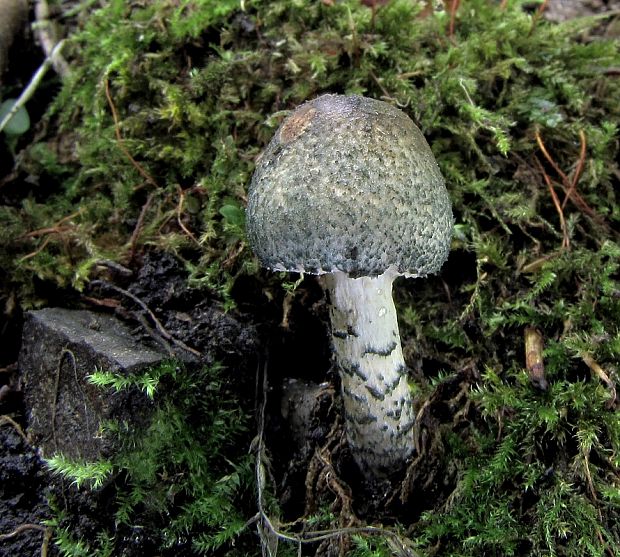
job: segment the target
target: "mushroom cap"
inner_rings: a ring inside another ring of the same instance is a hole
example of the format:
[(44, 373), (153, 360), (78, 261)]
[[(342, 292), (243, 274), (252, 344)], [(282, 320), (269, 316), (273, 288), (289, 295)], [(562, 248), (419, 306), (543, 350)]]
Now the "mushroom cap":
[(384, 102), (356, 95), (350, 96), (326, 94), (301, 105), (284, 120), (258, 161), (249, 189), (247, 212), (247, 232), (250, 244), (263, 266), (275, 270), (296, 271), (317, 274), (341, 271), (353, 276), (376, 276), (390, 269), (407, 276), (424, 276), (438, 271), (446, 259), (449, 251), (453, 222), (451, 204), (442, 175), (428, 144), (419, 129), (404, 112)]

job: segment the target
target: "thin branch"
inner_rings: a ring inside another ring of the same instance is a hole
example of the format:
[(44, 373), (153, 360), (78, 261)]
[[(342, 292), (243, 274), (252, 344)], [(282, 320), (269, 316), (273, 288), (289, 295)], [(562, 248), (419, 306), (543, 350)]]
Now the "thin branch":
[(182, 221), (182, 213), (185, 200), (185, 194), (183, 190), (180, 185), (178, 186), (179, 198), (176, 214), (177, 218), (177, 222), (182, 231), (200, 248), (202, 248), (201, 244), (195, 236), (185, 225)]
[(35, 238), (41, 236), (46, 236), (40, 246), (34, 251), (27, 254), (20, 258), (19, 262), (23, 262), (36, 256), (43, 251), (52, 239), (52, 234), (62, 234), (71, 232), (74, 228), (71, 226), (61, 226), (66, 222), (81, 214), (82, 208), (76, 212), (63, 218), (55, 224), (50, 227), (41, 228), (22, 235), (19, 239)]
[(538, 130), (535, 131), (535, 136), (538, 146), (548, 162), (549, 162), (556, 172), (560, 177), (565, 185), (570, 183), (570, 182), (567, 176), (561, 169), (555, 161), (548, 152), (540, 134)]
[(95, 280), (90, 283), (91, 286), (99, 286), (113, 290), (129, 298), (141, 308), (149, 317), (153, 323), (159, 335), (160, 335), (167, 340), (198, 357), (202, 356), (201, 352), (187, 345), (183, 342), (173, 337), (164, 327), (155, 315), (146, 304), (139, 298), (130, 292), (106, 281), (100, 280)]
[(379, 78), (375, 73), (374, 71), (370, 70), (369, 69), (369, 74), (383, 93), (383, 98), (388, 101), (395, 101), (395, 99), (391, 96), (389, 92), (384, 86)]
[(0, 122), (0, 132), (4, 129), (20, 108), (24, 106), (33, 95), (52, 63), (54, 58), (61, 50), (64, 45), (64, 39), (58, 43), (56, 45), (49, 56), (44, 61), (35, 73), (27, 86), (16, 101), (12, 108)]
[(7, 534), (0, 534), (0, 541), (13, 538), (24, 532), (31, 530), (36, 530), (44, 533), (43, 540), (40, 552), (41, 557), (47, 557), (48, 553), (49, 545), (53, 532), (52, 528), (38, 524), (26, 523), (19, 526), (14, 530)]
[(47, 532), (47, 527), (38, 524), (26, 523), (28, 524), (23, 524), (19, 526), (11, 532), (7, 534), (0, 534), (0, 540), (9, 539), (15, 537), (24, 532), (30, 530), (35, 530), (43, 532)]
[(543, 1), (539, 6), (537, 10), (532, 19), (532, 26), (531, 26), (529, 34), (531, 35), (547, 7), (548, 1), (549, 0), (543, 0)]
[(30, 238), (48, 234), (53, 233), (57, 233), (60, 231), (65, 231), (61, 227), (62, 224), (74, 218), (82, 213), (82, 209), (79, 210), (61, 219), (55, 224), (53, 226), (39, 229), (30, 232), (25, 234), (22, 238)]
[(51, 236), (47, 236), (40, 246), (34, 251), (27, 254), (20, 258), (19, 261), (21, 263), (36, 256), (43, 251), (48, 244), (51, 240)]
[(451, 40), (454, 36), (455, 28), (456, 16), (458, 9), (460, 5), (460, 0), (451, 0), (450, 11), (450, 18), (449, 22), (448, 35)]
[(55, 46), (58, 42), (53, 23), (50, 20), (50, 13), (48, 4), (46, 0), (37, 0), (35, 3), (35, 18), (36, 22), (33, 26), (33, 30), (37, 37), (46, 56), (51, 59), (53, 67), (60, 77), (64, 79), (70, 74), (70, 67), (66, 61), (59, 52), (53, 54)]
[(0, 427), (4, 424), (10, 424), (27, 444), (31, 444), (27, 437), (20, 425), (14, 420), (10, 417), (6, 415), (2, 415), (0, 418)]
[[(598, 223), (607, 227), (604, 219), (593, 210), (579, 193), (576, 188), (576, 179), (578, 180), (585, 162), (585, 153), (581, 155), (579, 161), (584, 161), (578, 164), (577, 171), (573, 177), (573, 180), (569, 179), (565, 172), (563, 172), (546, 148), (538, 130), (535, 130), (535, 137), (539, 147), (545, 158), (554, 169), (561, 179), (561, 185), (567, 195), (567, 199), (570, 199), (579, 210)], [(582, 139), (582, 143), (581, 152), (583, 153), (585, 149), (585, 134)], [(561, 207), (565, 206), (561, 203)]]
[(587, 146), (585, 133), (581, 130), (579, 131), (580, 139), (580, 154), (578, 162), (576, 167), (575, 172), (571, 181), (570, 186), (565, 193), (565, 197), (562, 203), (562, 208), (564, 208), (569, 198), (573, 196), (576, 191), (577, 185), (583, 169), (585, 163)]
[(570, 249), (570, 240), (564, 215), (563, 210), (550, 178), (545, 171), (542, 165), (538, 159), (535, 156), (534, 159), (546, 183), (554, 205), (558, 214), (563, 238), (562, 243), (562, 249)]
[(610, 398), (607, 402), (607, 407), (610, 409), (616, 405), (617, 399), (617, 393), (616, 386), (614, 382), (600, 365), (588, 354), (581, 355), (583, 361), (590, 369), (607, 387), (610, 393)]
[(145, 220), (146, 214), (152, 203), (154, 196), (152, 192), (147, 198), (147, 199), (142, 207), (135, 226), (131, 236), (130, 243), (130, 260), (134, 260), (138, 240)]

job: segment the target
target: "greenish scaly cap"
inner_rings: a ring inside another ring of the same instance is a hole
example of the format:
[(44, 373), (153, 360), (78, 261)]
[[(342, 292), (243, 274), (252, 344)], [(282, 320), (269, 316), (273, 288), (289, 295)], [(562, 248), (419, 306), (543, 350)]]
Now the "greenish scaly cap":
[(391, 268), (402, 275), (423, 276), (438, 271), (448, 256), (453, 224), (451, 204), (444, 181), (434, 157), (422, 133), (404, 112), (384, 102), (360, 96), (328, 95), (304, 103), (285, 119), (258, 161), (249, 189), (247, 212), (247, 232), (250, 244), (263, 266), (275, 270), (297, 271), (316, 274), (339, 271), (355, 276), (375, 276)]

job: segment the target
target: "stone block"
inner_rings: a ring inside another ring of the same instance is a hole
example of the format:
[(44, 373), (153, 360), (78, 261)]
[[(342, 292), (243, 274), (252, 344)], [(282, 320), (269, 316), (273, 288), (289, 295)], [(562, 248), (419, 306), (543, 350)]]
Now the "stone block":
[(138, 389), (116, 392), (111, 389), (102, 389), (91, 384), (86, 377), (97, 369), (127, 373), (134, 373), (162, 362), (168, 356), (154, 346), (146, 346), (135, 338), (127, 326), (113, 316), (82, 310), (71, 310), (59, 308), (48, 308), (26, 313), (19, 364), (29, 435), (47, 458), (59, 452), (70, 458), (91, 461), (108, 456), (114, 449), (114, 441), (101, 435), (102, 420), (112, 419), (129, 422), (130, 427), (145, 427), (153, 405), (151, 401)]

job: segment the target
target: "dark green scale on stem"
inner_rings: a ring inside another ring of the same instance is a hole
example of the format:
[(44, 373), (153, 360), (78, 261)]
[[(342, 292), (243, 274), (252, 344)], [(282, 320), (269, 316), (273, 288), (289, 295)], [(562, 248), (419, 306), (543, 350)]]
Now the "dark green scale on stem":
[(397, 348), (397, 344), (394, 340), (391, 344), (384, 348), (369, 347), (365, 348), (364, 352), (365, 356), (367, 354), (382, 356), (388, 356)]

